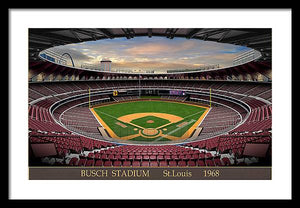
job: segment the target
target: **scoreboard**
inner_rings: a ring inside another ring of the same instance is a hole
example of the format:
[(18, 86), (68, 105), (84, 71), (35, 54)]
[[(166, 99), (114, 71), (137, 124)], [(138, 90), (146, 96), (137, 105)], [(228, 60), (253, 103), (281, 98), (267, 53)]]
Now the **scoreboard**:
[(174, 90), (170, 90), (169, 93), (171, 95), (182, 95), (183, 96), (187, 94), (183, 91)]

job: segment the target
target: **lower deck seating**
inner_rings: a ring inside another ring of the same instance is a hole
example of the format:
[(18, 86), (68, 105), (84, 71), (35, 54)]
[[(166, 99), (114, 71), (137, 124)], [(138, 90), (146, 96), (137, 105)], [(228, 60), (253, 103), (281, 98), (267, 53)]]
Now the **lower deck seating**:
[[(69, 150), (61, 154), (63, 160), (59, 163), (55, 163), (55, 165), (74, 166), (84, 166), (107, 167), (186, 167), (209, 166), (222, 166), (245, 165), (243, 157), (231, 148), (230, 152), (221, 147), (229, 147), (228, 140), (232, 145), (236, 145), (234, 141), (224, 137), (218, 138), (218, 142), (215, 146), (214, 150), (208, 150), (203, 147), (188, 144), (183, 146), (181, 145), (146, 146), (134, 145), (124, 145), (120, 146), (108, 144), (102, 144), (99, 140), (99, 143), (85, 138), (78, 138), (74, 137), (72, 145), (75, 147), (79, 147), (79, 149), (70, 148), (71, 144), (67, 145), (65, 140), (57, 138), (50, 141), (62, 145), (62, 149), (66, 149)], [(50, 139), (31, 137), (34, 138), (31, 142), (46, 142)], [(270, 142), (270, 138), (257, 138), (256, 142)], [(207, 145), (212, 147), (213, 141)], [(236, 141), (238, 141), (239, 137), (236, 137)], [(254, 161), (258, 160), (256, 157)], [(253, 163), (250, 161), (250, 165)]]

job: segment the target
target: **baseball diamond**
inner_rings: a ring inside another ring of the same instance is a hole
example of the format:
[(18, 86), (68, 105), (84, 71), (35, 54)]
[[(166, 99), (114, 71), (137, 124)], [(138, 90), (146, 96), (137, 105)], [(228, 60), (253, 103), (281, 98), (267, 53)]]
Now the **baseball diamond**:
[(150, 100), (143, 100), (141, 101), (136, 101), (117, 103), (91, 108), (91, 110), (99, 122), (113, 139), (150, 142), (165, 141), (177, 141), (184, 140), (191, 137), (196, 127), (198, 127), (204, 117), (208, 112), (209, 108), (193, 104), (174, 102), (176, 101)]

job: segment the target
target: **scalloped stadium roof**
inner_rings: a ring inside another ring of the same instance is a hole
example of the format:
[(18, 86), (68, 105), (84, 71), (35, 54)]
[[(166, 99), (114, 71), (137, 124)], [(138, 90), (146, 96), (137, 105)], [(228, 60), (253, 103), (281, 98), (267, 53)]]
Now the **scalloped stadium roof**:
[(35, 61), (39, 60), (38, 55), (40, 51), (56, 46), (102, 39), (112, 39), (122, 37), (129, 39), (140, 36), (147, 36), (150, 38), (153, 36), (159, 36), (172, 39), (175, 37), (180, 37), (190, 39), (195, 39), (219, 42), (245, 46), (260, 51), (262, 55), (259, 61), (271, 61), (271, 29), (259, 28), (181, 28), (29, 28), (29, 61)]

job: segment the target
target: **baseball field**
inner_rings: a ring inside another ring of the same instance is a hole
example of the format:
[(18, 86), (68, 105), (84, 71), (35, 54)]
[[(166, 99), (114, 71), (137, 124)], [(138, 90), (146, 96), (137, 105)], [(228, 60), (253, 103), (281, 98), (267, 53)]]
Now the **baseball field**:
[(116, 103), (112, 103), (92, 108), (90, 109), (109, 137), (120, 140), (141, 141), (148, 143), (164, 141), (183, 141), (191, 136), (195, 130), (199, 125), (210, 108), (188, 103), (159, 100), (137, 100), (135, 101)]

